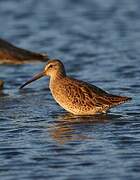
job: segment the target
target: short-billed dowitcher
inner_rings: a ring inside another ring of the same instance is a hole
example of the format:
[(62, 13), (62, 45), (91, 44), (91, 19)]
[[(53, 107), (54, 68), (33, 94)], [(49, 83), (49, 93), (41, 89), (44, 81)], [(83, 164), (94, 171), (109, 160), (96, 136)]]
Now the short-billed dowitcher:
[(76, 115), (92, 115), (98, 113), (105, 113), (111, 108), (132, 99), (130, 97), (118, 96), (110, 94), (99, 88), (95, 86), (85, 82), (78, 80), (72, 78), (66, 75), (65, 69), (63, 63), (59, 60), (55, 59), (48, 61), (48, 62), (43, 72), (40, 73), (36, 75), (30, 80), (24, 84), (19, 88), (21, 89), (28, 84), (44, 76), (50, 76), (50, 80), (49, 87), (53, 96), (57, 103), (61, 106), (66, 110)]
[(47, 62), (45, 61), (49, 60), (47, 54), (44, 54), (32, 52), (28, 50), (27, 50), (17, 47), (10, 43), (2, 39), (0, 39), (0, 64), (19, 64), (28, 63), (36, 61), (42, 61)]

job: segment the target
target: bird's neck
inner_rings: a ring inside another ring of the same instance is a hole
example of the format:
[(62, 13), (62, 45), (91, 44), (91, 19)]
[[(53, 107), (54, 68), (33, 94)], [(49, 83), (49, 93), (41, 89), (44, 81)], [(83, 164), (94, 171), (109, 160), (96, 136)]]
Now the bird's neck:
[(57, 73), (50, 77), (50, 85), (51, 85), (59, 81), (62, 81), (60, 80), (66, 77), (66, 73), (64, 72), (57, 72)]

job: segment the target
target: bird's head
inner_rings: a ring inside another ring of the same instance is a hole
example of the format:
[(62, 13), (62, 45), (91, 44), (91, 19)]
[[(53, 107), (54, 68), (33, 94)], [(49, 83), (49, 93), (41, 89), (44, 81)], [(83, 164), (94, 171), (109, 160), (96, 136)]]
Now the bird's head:
[(49, 60), (43, 71), (37, 74), (31, 79), (21, 86), (20, 89), (21, 89), (32, 82), (38, 80), (36, 79), (40, 79), (40, 78), (45, 76), (49, 76), (53, 79), (54, 79), (58, 77), (62, 77), (66, 75), (65, 73), (65, 69), (63, 64), (60, 60), (56, 59), (51, 59), (53, 60)]

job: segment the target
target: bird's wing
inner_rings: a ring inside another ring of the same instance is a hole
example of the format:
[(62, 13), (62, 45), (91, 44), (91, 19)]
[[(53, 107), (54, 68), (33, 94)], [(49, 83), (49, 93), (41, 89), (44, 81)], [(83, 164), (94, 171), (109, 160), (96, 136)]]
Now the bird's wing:
[(104, 107), (108, 108), (111, 107), (121, 104), (129, 100), (131, 100), (131, 98), (123, 96), (118, 96), (110, 94), (103, 90), (91, 84), (87, 83), (83, 81), (78, 80), (70, 78), (69, 79), (67, 82), (68, 82), (66, 86), (67, 95), (71, 97), (69, 98), (72, 99), (73, 103), (84, 104), (89, 104), (89, 106)]
[(127, 101), (133, 99), (125, 96), (119, 96), (107, 93), (107, 92), (91, 84), (90, 84), (83, 82), (82, 82), (81, 86), (79, 86), (83, 91), (85, 95), (86, 93), (88, 98), (91, 97), (90, 100), (95, 102), (95, 106), (105, 106), (112, 107), (123, 103)]
[(101, 89), (93, 85), (87, 84), (88, 83), (84, 84), (81, 86), (80, 87), (80, 88), (85, 95), (89, 100), (90, 101), (95, 104), (95, 106), (101, 107), (104, 106), (109, 106), (111, 105), (109, 99), (107, 98), (108, 94), (108, 93)]
[(109, 108), (110, 104), (110, 101), (106, 98), (108, 94), (108, 93), (101, 89), (95, 86), (82, 81), (77, 80), (73, 79), (70, 80), (72, 81), (68, 81), (68, 83), (65, 88), (67, 95), (70, 96), (73, 101), (73, 103), (78, 103), (83, 104), (85, 103), (90, 105), (91, 106), (95, 106), (99, 107), (108, 106)]

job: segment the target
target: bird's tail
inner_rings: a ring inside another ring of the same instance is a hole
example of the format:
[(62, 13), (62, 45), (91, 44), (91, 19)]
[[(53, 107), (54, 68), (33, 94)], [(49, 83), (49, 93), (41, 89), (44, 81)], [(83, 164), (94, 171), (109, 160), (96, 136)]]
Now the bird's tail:
[(132, 98), (130, 97), (122, 96), (110, 95), (109, 99), (110, 99), (112, 106), (112, 107), (115, 106), (122, 104), (128, 101), (132, 100)]

